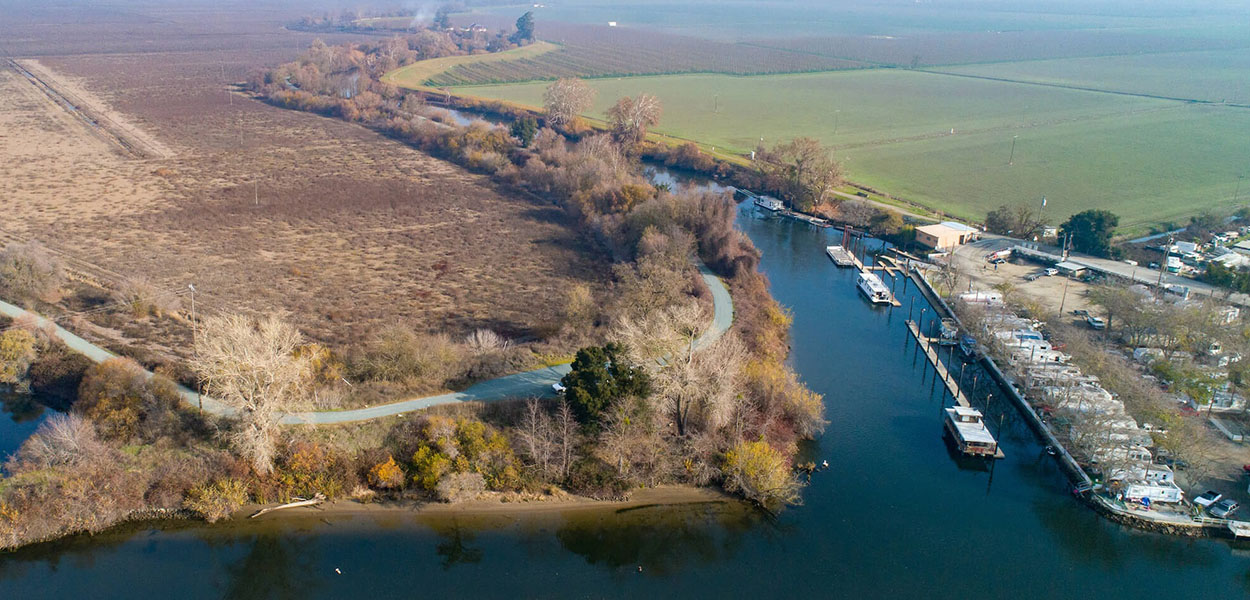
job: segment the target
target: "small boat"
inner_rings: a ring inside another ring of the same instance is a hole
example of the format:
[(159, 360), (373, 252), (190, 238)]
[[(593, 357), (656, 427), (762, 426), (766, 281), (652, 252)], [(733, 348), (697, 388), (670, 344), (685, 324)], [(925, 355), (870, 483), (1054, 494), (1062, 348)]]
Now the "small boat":
[(939, 336), (937, 342), (940, 345), (950, 346), (959, 343), (958, 326), (957, 322), (952, 318), (943, 318), (940, 323), (939, 332)]
[(981, 357), (981, 349), (976, 339), (970, 335), (963, 335), (960, 339), (959, 343), (962, 354), (969, 359), (976, 360)]
[(826, 253), (835, 263), (839, 267), (850, 267), (855, 265), (855, 261), (853, 256), (847, 249), (840, 245), (832, 245), (826, 247)]
[(955, 442), (959, 451), (968, 455), (994, 457), (998, 454), (997, 442), (990, 433), (983, 420), (982, 413), (975, 409), (957, 406), (944, 409), (945, 415), (945, 428)]
[(891, 304), (894, 300), (890, 291), (882, 282), (878, 276), (870, 272), (864, 271), (859, 273), (858, 278), (857, 285), (859, 289), (869, 301), (875, 304)]

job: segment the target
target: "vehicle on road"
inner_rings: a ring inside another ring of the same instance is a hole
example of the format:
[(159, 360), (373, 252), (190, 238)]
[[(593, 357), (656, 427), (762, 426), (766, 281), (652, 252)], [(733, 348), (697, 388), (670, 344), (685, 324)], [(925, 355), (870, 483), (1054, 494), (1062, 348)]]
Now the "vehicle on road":
[(1213, 490), (1207, 490), (1193, 499), (1193, 503), (1204, 508), (1210, 507), (1223, 498), (1222, 494)]
[(1228, 518), (1239, 509), (1239, 504), (1231, 499), (1226, 498), (1218, 501), (1211, 505), (1208, 509), (1211, 515), (1217, 518)]
[(1091, 315), (1087, 315), (1085, 319), (1088, 325), (1093, 329), (1098, 330), (1102, 330), (1106, 328), (1106, 323), (1104, 319)]

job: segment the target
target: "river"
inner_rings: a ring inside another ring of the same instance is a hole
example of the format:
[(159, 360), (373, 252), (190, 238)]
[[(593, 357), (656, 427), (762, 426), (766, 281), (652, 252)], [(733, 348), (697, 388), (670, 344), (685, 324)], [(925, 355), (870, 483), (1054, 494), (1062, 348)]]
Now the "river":
[[(1011, 408), (997, 402), (987, 409), (1007, 458), (992, 464), (955, 459), (941, 435), (942, 393), (906, 335), (903, 320), (927, 306), (913, 287), (896, 284), (903, 308), (872, 308), (856, 293), (853, 270), (837, 270), (822, 251), (839, 233), (765, 215), (746, 203), (739, 208), (739, 225), (757, 244), (775, 297), (794, 312), (792, 365), (811, 388), (824, 395), (830, 424), (825, 435), (803, 449), (814, 461), (828, 460), (832, 468), (816, 473), (803, 494), (805, 503), (770, 519), (737, 502), (613, 511), (452, 519), (399, 511), (364, 516), (276, 518), (254, 522), (141, 526), (38, 546), (0, 557), (0, 598), (81, 597), (167, 598), (268, 597), (330, 598), (429, 597), (514, 598), (545, 597), (814, 597), (1035, 598), (1244, 597), (1250, 593), (1250, 546), (1137, 532), (1108, 522), (1073, 499), (1063, 476)], [(975, 396), (983, 404), (988, 387)]]

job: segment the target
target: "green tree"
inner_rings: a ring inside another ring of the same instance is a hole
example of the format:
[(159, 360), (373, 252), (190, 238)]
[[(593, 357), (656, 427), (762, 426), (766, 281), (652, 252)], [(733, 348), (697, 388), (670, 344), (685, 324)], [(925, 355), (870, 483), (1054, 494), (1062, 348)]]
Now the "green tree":
[(533, 140), (539, 128), (538, 121), (533, 117), (529, 116), (525, 116), (514, 121), (510, 127), (510, 134), (519, 141), (523, 147), (528, 147)]
[(587, 424), (597, 423), (602, 412), (616, 400), (631, 396), (642, 397), (648, 395), (650, 388), (650, 378), (644, 369), (627, 366), (622, 346), (610, 342), (605, 346), (592, 346), (579, 350), (572, 365), (572, 370), (560, 381), (566, 389), (565, 394), (580, 423)]
[(532, 11), (528, 11), (516, 20), (516, 31), (510, 38), (511, 41), (520, 45), (534, 40), (534, 21)]
[(1061, 237), (1070, 236), (1072, 249), (1097, 256), (1110, 256), (1112, 252), (1110, 240), (1113, 232), (1118, 223), (1118, 216), (1106, 210), (1090, 209), (1073, 215), (1061, 226), (1060, 233)]

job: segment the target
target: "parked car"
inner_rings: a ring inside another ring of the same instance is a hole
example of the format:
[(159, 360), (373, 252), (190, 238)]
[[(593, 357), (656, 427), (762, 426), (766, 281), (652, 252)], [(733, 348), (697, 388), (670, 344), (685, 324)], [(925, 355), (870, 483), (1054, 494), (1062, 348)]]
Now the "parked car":
[(1207, 490), (1193, 499), (1194, 504), (1204, 508), (1210, 507), (1223, 498), (1222, 494), (1213, 490)]
[(1217, 518), (1228, 518), (1239, 508), (1239, 504), (1231, 499), (1226, 498), (1218, 501), (1211, 505), (1208, 509), (1211, 515)]
[(566, 387), (560, 383), (558, 382), (552, 384), (552, 388), (554, 392), (558, 394), (562, 394), (566, 391)]
[(1051, 267), (1053, 268), (1047, 268), (1043, 271), (1046, 276), (1055, 276), (1059, 274), (1058, 269)]
[(1035, 272), (1025, 276), (1025, 280), (1030, 282), (1038, 279), (1044, 276), (1044, 272)]
[(998, 257), (992, 259), (988, 262), (991, 264), (998, 265), (1007, 262), (1004, 258)]
[(1089, 316), (1088, 311), (1083, 309), (1076, 309), (1072, 311), (1072, 314), (1076, 316), (1085, 317)]
[(1093, 329), (1098, 330), (1102, 330), (1106, 328), (1106, 323), (1104, 319), (1091, 315), (1087, 315), (1085, 320), (1089, 326)]

